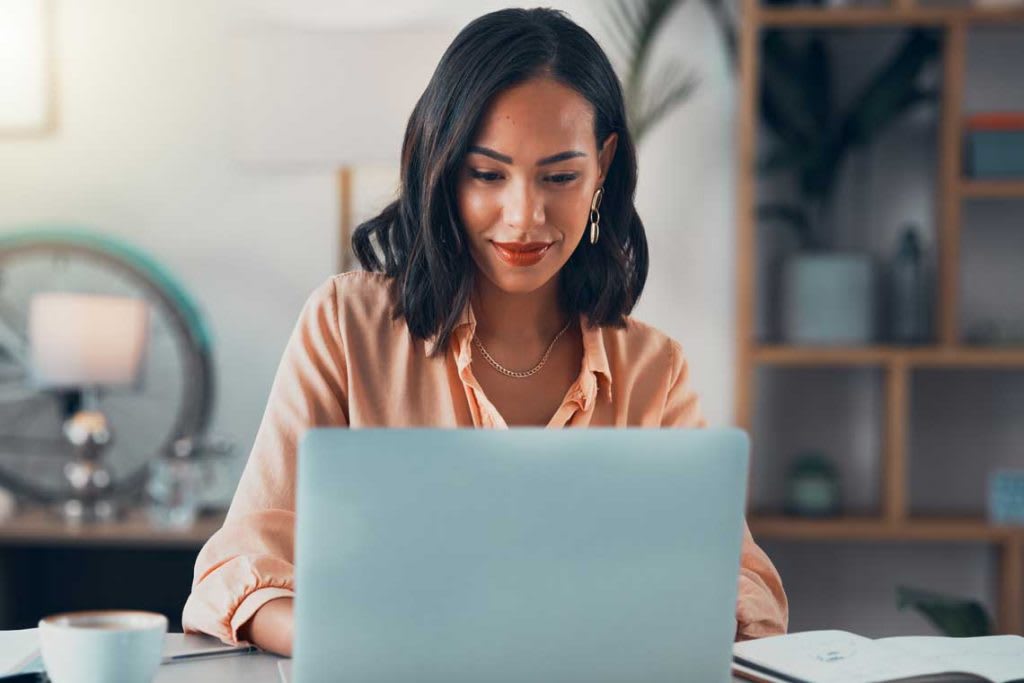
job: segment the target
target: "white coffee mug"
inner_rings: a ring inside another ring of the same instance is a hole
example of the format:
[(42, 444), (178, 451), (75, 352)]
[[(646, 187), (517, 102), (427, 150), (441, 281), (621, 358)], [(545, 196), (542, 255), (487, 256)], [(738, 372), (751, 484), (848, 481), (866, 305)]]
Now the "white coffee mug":
[(44, 618), (39, 623), (39, 639), (42, 657), (48, 675), (53, 683), (151, 683), (161, 661), (164, 638), (169, 623), (164, 615), (150, 612), (121, 610), (105, 610), (60, 614)]

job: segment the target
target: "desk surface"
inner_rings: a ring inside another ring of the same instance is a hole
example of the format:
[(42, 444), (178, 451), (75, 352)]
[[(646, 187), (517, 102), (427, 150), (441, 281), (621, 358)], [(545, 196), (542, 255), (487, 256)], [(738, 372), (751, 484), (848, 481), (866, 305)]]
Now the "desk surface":
[[(279, 683), (278, 665), (279, 657), (266, 654), (250, 654), (199, 661), (162, 665), (153, 683), (195, 683), (199, 681), (218, 681), (222, 683)], [(733, 683), (748, 683), (743, 679), (732, 677)]]

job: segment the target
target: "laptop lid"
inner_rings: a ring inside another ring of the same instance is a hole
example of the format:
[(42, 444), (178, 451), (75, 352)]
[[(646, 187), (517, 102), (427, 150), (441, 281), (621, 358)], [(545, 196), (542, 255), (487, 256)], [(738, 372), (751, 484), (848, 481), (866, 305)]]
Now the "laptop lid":
[(729, 681), (748, 459), (747, 435), (737, 430), (632, 429), (394, 430), (314, 429), (306, 435), (300, 447), (297, 510), (294, 672), (296, 681), (486, 683), (637, 681)]

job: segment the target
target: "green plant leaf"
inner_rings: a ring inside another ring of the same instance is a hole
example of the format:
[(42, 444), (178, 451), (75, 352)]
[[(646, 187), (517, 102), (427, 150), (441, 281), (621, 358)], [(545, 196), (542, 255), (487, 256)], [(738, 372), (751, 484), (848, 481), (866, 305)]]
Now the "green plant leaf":
[(811, 223), (805, 209), (799, 205), (785, 204), (764, 204), (757, 207), (757, 218), (760, 223), (774, 223), (784, 225), (791, 230), (801, 249), (810, 249), (814, 247), (814, 241)]
[(808, 156), (806, 149), (783, 144), (777, 144), (757, 162), (757, 171), (764, 175), (770, 175), (779, 172), (801, 167), (806, 163)]
[(739, 22), (730, 10), (733, 5), (725, 0), (704, 0), (712, 18), (715, 22), (723, 41), (730, 67), (734, 72), (738, 65), (738, 39), (736, 26)]
[(761, 94), (762, 106), (767, 116), (765, 120), (779, 138), (788, 144), (803, 146), (810, 145), (816, 139), (819, 129), (812, 113), (811, 96), (808, 90), (809, 86), (803, 77), (808, 69), (804, 61), (805, 57), (790, 46), (783, 34), (777, 30), (765, 31), (762, 40), (762, 73)]
[[(667, 83), (664, 76), (648, 86), (646, 76), (648, 62), (656, 39), (673, 10), (680, 6), (684, 0), (613, 0), (608, 6), (607, 18), (604, 22), (613, 41), (621, 53), (625, 72), (623, 86), (630, 126), (637, 140), (670, 109), (686, 99), (697, 83), (692, 79), (681, 79), (673, 75)], [(657, 90), (657, 94), (652, 97), (645, 95), (649, 86)], [(671, 70), (680, 70), (679, 66), (673, 66)]]
[(919, 100), (910, 94), (918, 91), (917, 83), (925, 66), (937, 56), (939, 48), (938, 40), (931, 32), (916, 29), (907, 37), (891, 60), (877, 72), (874, 78), (854, 100), (845, 118), (844, 129), (852, 145), (868, 145), (893, 121)]
[(992, 635), (992, 622), (985, 609), (978, 601), (950, 596), (918, 589), (900, 586), (897, 590), (897, 605), (900, 610), (910, 607), (920, 612), (943, 634), (953, 637), (969, 637)]
[(833, 118), (831, 67), (830, 54), (822, 37), (816, 34), (812, 36), (807, 46), (805, 60), (806, 68), (804, 77), (808, 94), (808, 103), (810, 107), (810, 112), (818, 128), (822, 130), (829, 126)]
[(655, 124), (673, 108), (690, 97), (700, 81), (695, 75), (684, 73), (681, 66), (675, 63), (669, 63), (662, 66), (648, 88), (652, 95), (638, 108), (633, 132), (639, 137)]

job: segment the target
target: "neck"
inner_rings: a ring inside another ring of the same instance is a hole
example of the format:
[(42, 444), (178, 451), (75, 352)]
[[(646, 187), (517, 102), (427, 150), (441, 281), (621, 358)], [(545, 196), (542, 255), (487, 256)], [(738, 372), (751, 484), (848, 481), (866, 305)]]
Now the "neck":
[(547, 345), (556, 334), (565, 326), (567, 319), (558, 302), (558, 277), (554, 278), (540, 289), (525, 294), (509, 293), (501, 290), (481, 274), (477, 279), (472, 300), (473, 308), (477, 323), (477, 333), (485, 343), (489, 340), (501, 340), (504, 345)]

